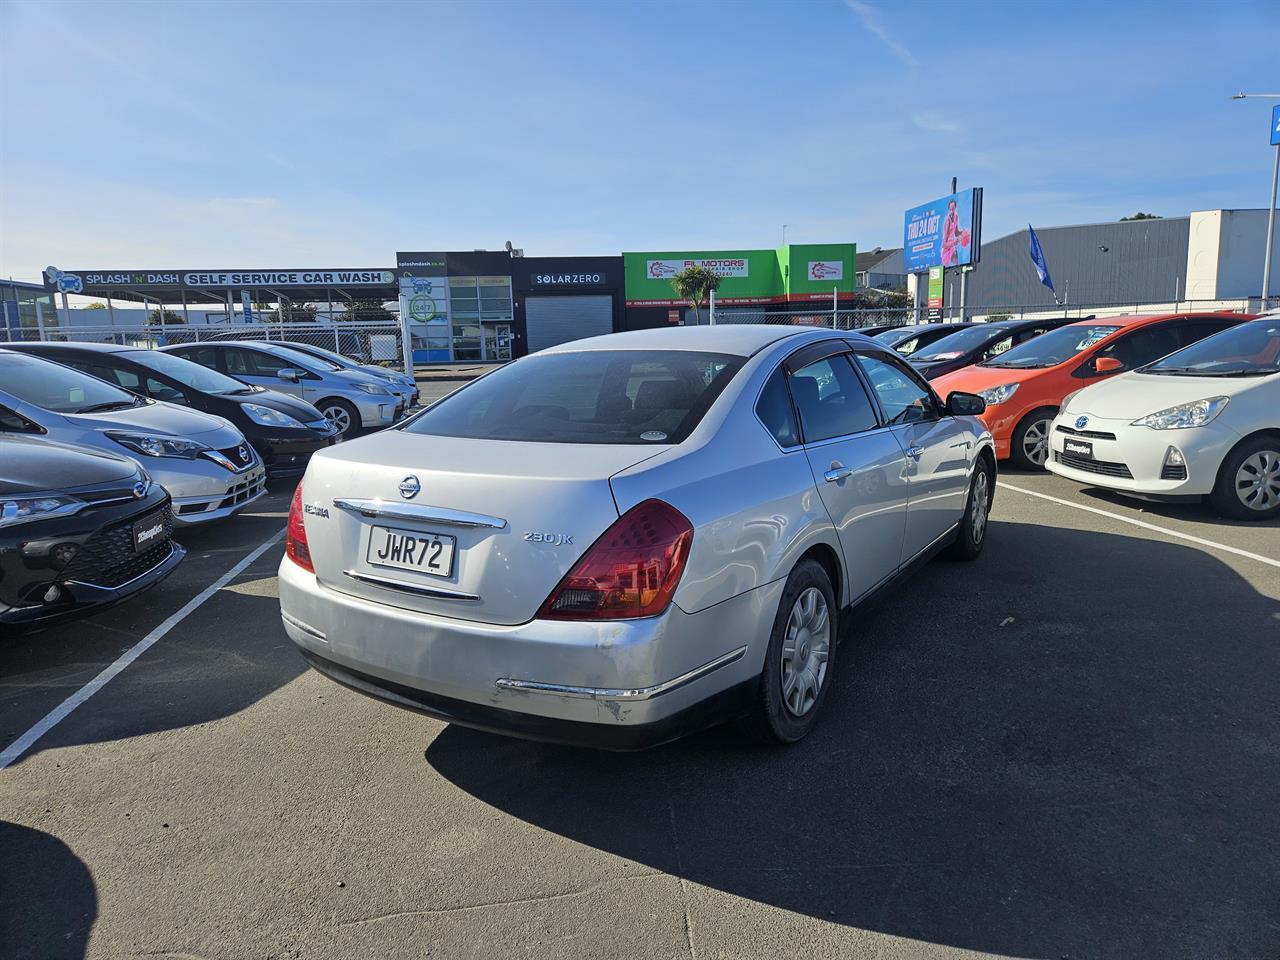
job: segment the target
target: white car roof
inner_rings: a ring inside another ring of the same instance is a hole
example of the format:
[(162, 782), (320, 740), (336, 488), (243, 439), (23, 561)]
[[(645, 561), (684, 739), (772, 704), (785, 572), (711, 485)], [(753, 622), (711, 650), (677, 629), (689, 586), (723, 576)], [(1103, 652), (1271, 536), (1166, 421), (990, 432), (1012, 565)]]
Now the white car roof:
[(820, 331), (828, 334), (832, 331), (809, 326), (774, 324), (744, 324), (735, 323), (713, 326), (675, 326), (615, 333), (572, 341), (545, 349), (539, 353), (557, 353), (596, 350), (687, 350), (724, 353), (748, 356), (782, 339)]

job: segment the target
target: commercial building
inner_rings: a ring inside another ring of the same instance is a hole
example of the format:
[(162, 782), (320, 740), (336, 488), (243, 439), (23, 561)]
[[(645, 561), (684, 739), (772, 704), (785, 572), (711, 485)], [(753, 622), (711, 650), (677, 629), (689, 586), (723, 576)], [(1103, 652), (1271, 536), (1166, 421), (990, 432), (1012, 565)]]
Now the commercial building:
[(716, 296), (719, 314), (728, 319), (766, 312), (801, 312), (816, 305), (851, 300), (856, 289), (856, 246), (851, 244), (789, 245), (770, 250), (672, 251), (623, 253), (626, 300), (626, 329), (636, 329), (674, 323), (694, 323), (699, 316), (706, 323), (707, 311), (694, 311), (674, 293), (671, 278), (688, 266), (704, 266), (723, 278)]

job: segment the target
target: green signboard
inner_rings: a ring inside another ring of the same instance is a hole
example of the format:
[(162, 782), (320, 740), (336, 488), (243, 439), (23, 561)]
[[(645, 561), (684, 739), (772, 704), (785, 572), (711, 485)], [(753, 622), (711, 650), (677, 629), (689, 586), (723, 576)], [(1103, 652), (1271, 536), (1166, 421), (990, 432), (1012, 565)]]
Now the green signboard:
[(928, 273), (928, 286), (927, 321), (939, 321), (943, 318), (944, 296), (944, 269), (941, 265), (930, 267)]
[(723, 278), (715, 299), (721, 304), (764, 304), (814, 300), (830, 300), (835, 292), (844, 298), (853, 294), (856, 280), (855, 244), (825, 244), (821, 245), (790, 245), (773, 250), (672, 251), (624, 253), (625, 294), (628, 307), (680, 305), (671, 285), (671, 278), (688, 266), (703, 266)]

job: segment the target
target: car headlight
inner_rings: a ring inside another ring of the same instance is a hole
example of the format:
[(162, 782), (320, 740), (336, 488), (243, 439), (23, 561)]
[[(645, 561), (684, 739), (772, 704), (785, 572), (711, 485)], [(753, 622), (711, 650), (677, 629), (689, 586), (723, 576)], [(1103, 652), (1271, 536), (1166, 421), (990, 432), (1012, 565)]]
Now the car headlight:
[(389, 391), (383, 387), (373, 384), (356, 384), (357, 388), (363, 392), (374, 395), (390, 396)]
[(133, 452), (152, 457), (167, 457), (194, 460), (204, 451), (210, 449), (204, 444), (185, 439), (108, 431), (107, 436)]
[(1152, 413), (1133, 421), (1131, 425), (1160, 430), (1187, 428), (1203, 426), (1218, 416), (1228, 403), (1229, 397), (1219, 396), (1182, 404)]
[(1082, 390), (1076, 390), (1067, 395), (1063, 400), (1060, 409), (1061, 412), (1066, 413), (1069, 409), (1072, 401)]
[(260, 425), (286, 428), (305, 429), (302, 423), (290, 415), (274, 409), (255, 404), (242, 404), (241, 408), (251, 420)]
[(978, 392), (978, 395), (982, 397), (988, 406), (991, 406), (1003, 403), (1009, 400), (1017, 390), (1020, 384), (1016, 383), (1009, 383)]
[(67, 515), (75, 513), (87, 505), (84, 501), (69, 495), (49, 494), (44, 495), (21, 497), (0, 497), (0, 527), (6, 527), (55, 515)]

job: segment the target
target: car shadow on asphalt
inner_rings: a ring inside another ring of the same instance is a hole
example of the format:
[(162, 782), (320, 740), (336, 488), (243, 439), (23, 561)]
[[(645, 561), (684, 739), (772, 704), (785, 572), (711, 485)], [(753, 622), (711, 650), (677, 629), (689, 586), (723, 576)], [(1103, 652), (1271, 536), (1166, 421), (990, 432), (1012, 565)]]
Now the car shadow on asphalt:
[(641, 754), (610, 754), (518, 741), (449, 726), (425, 750), (428, 764), (453, 784), (496, 809), (553, 833), (728, 894), (847, 926), (956, 947), (1019, 956), (1084, 958), (1274, 956), (1280, 940), (1280, 846), (1273, 817), (1280, 788), (1280, 602), (1207, 553), (1166, 542), (1020, 523), (993, 522), (987, 552), (975, 565), (935, 561), (872, 609), (847, 617), (828, 711), (809, 739), (788, 749), (755, 745), (723, 727)]
[(0, 821), (0, 953), (9, 960), (59, 960), (85, 957), (90, 933), (98, 913), (98, 899), (95, 885), (85, 863), (62, 842), (45, 832), (5, 821)]

